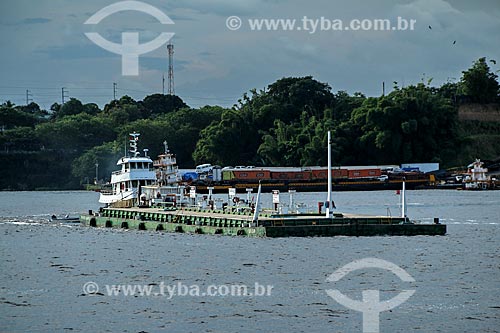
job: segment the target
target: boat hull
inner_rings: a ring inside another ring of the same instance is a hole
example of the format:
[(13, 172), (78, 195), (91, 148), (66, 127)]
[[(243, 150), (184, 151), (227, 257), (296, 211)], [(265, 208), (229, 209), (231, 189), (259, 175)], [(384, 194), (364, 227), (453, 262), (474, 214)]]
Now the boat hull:
[(81, 215), (82, 224), (93, 227), (123, 228), (141, 230), (151, 230), (184, 233), (258, 237), (278, 237), (347, 236), (378, 236), (382, 235), (397, 236), (432, 235), (446, 235), (446, 225), (437, 223), (433, 224), (416, 224), (404, 223), (404, 219), (399, 217), (345, 215), (336, 213), (334, 218), (326, 218), (322, 215), (287, 215), (271, 216), (267, 215), (259, 217), (259, 225), (255, 226), (252, 222), (252, 216), (246, 215), (229, 214), (222, 212), (191, 210), (166, 210), (132, 208), (134, 209), (105, 209), (97, 215)]
[(102, 192), (100, 193), (99, 202), (101, 203), (118, 207), (132, 207), (135, 200), (137, 200), (137, 190), (130, 190), (128, 191), (121, 192), (117, 194), (104, 193)]

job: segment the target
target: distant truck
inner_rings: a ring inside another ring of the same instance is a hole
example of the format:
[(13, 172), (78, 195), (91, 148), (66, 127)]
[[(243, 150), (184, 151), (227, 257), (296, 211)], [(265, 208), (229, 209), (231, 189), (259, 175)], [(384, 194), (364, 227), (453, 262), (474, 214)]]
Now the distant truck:
[(196, 174), (198, 175), (198, 179), (202, 181), (209, 181), (220, 182), (222, 179), (222, 169), (221, 167), (217, 165), (213, 166), (210, 164), (203, 164), (196, 166)]
[(203, 164), (196, 166), (196, 173), (199, 174), (206, 174), (212, 171), (213, 167), (211, 164)]

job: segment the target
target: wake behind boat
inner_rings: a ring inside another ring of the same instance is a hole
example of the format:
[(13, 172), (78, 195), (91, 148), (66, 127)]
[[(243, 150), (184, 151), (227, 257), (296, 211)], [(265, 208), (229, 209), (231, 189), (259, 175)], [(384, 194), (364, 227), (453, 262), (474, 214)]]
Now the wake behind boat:
[(78, 223), (80, 222), (80, 218), (78, 217), (72, 217), (68, 214), (63, 217), (59, 217), (55, 215), (52, 215), (50, 219), (51, 222), (55, 222), (72, 223)]

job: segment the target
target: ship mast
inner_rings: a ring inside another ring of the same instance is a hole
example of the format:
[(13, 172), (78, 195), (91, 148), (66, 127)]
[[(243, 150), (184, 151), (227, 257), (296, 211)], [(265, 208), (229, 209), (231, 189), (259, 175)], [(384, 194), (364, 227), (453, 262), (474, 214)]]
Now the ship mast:
[(139, 139), (140, 134), (135, 132), (129, 134), (130, 136), (129, 141), (130, 149), (129, 151), (132, 155), (132, 157), (136, 157), (141, 154), (139, 153), (137, 149), (137, 143)]
[(326, 218), (330, 218), (332, 205), (332, 175), (331, 154), (331, 133), (332, 132), (328, 131), (328, 147), (327, 145), (328, 153), (328, 183), (326, 209)]
[(164, 151), (166, 155), (167, 154), (169, 153), (168, 144), (166, 140), (163, 142), (164, 147)]

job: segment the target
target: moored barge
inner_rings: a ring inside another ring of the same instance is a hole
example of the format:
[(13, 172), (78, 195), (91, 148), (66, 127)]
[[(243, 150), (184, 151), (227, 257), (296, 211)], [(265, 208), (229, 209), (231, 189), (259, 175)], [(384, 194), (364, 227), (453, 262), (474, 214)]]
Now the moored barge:
[(251, 213), (241, 213), (218, 210), (187, 208), (178, 209), (170, 208), (165, 209), (151, 208), (103, 208), (99, 213), (89, 214), (81, 216), (81, 222), (85, 225), (93, 227), (121, 228), (128, 229), (162, 231), (184, 233), (260, 237), (293, 237), (328, 236), (377, 236), (381, 235), (398, 236), (431, 235), (446, 235), (446, 225), (440, 223), (436, 219), (434, 224), (416, 224), (403, 217), (371, 216), (334, 213), (332, 217), (316, 214), (260, 214), (256, 222)]
[[(200, 207), (188, 207), (178, 200), (155, 202), (148, 200), (148, 193), (156, 193), (158, 198), (162, 197), (162, 186), (152, 187), (145, 186), (141, 195), (142, 186), (138, 186), (134, 200), (127, 199), (127, 206), (135, 201), (137, 205), (133, 207), (125, 207), (121, 201), (107, 203), (108, 207), (102, 208), (97, 212), (90, 212), (80, 217), (81, 223), (87, 226), (96, 227), (150, 230), (185, 233), (261, 237), (298, 237), (321, 236), (376, 236), (380, 235), (401, 236), (428, 235), (446, 235), (446, 225), (440, 224), (439, 219), (435, 219), (433, 224), (418, 224), (411, 221), (406, 215), (405, 202), (405, 182), (403, 182), (401, 217), (383, 216), (372, 216), (334, 212), (335, 205), (332, 198), (331, 139), (328, 131), (328, 169), (327, 200), (323, 204), (326, 213), (321, 215), (321, 205), (318, 214), (308, 213), (283, 214), (276, 210), (268, 212), (261, 211), (261, 200), (262, 184), (259, 184), (256, 202), (248, 203), (248, 207), (222, 205), (222, 209), (218, 209), (213, 200), (211, 191), (206, 199), (208, 204)], [(131, 151), (135, 156), (138, 133), (134, 133), (131, 142)], [(120, 172), (126, 175), (131, 172), (129, 167)], [(197, 198), (193, 190), (193, 199)], [(121, 191), (119, 186), (114, 190)], [(172, 185), (165, 187), (171, 189)]]

